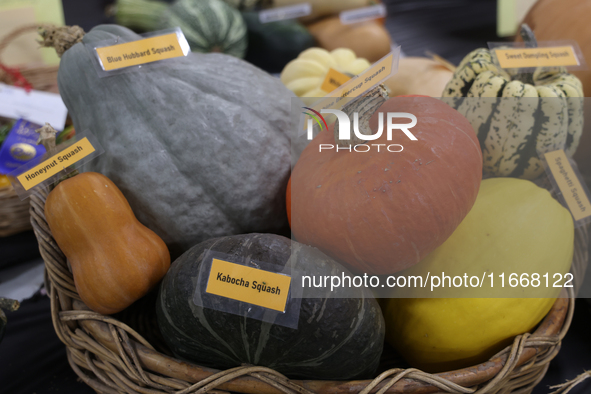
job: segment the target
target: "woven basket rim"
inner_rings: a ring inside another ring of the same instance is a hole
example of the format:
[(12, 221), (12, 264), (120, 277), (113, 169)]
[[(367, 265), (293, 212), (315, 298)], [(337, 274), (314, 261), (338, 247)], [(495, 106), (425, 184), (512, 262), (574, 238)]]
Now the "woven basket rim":
[[(44, 206), (48, 191), (39, 191), (31, 197), (31, 220), (46, 267), (46, 284), (51, 300), (51, 313), (55, 330), (61, 341), (66, 345), (69, 362), (72, 368), (83, 381), (100, 393), (118, 393), (116, 389), (129, 393), (138, 393), (133, 389), (139, 384), (150, 388), (149, 393), (175, 393), (180, 394), (230, 391), (244, 393), (361, 393), (379, 392), (383, 393), (432, 393), (445, 391), (451, 393), (494, 393), (529, 392), (543, 377), (551, 360), (555, 357), (570, 325), (574, 311), (574, 291), (562, 292), (550, 311), (532, 334), (516, 336), (512, 344), (484, 363), (454, 371), (430, 374), (414, 369), (394, 369), (384, 372), (373, 380), (345, 381), (291, 380), (268, 368), (252, 366), (244, 366), (225, 371), (201, 367), (159, 353), (139, 334), (129, 327), (113, 318), (90, 311), (78, 296), (62, 252), (54, 241), (44, 216)], [(162, 363), (176, 367), (174, 377), (151, 368)], [(126, 376), (120, 376), (105, 367), (105, 360), (118, 359), (111, 364), (117, 366)], [(580, 242), (586, 242), (587, 233), (585, 227), (580, 236)], [(54, 264), (61, 259), (61, 267)], [(586, 259), (586, 248), (582, 258)]]

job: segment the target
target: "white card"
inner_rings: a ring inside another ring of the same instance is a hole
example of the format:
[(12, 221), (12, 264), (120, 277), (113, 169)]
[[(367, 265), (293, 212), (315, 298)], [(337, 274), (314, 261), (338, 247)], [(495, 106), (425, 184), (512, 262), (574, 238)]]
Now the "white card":
[(35, 124), (43, 125), (47, 122), (54, 128), (59, 131), (64, 129), (67, 113), (67, 109), (59, 94), (32, 90), (27, 93), (25, 89), (0, 83), (0, 116), (15, 119), (25, 119)]
[(387, 15), (387, 10), (385, 4), (379, 4), (377, 5), (343, 11), (340, 13), (340, 17), (341, 23), (346, 24), (358, 23), (376, 19), (384, 17)]
[(290, 19), (293, 19), (306, 16), (311, 14), (312, 10), (311, 4), (306, 2), (290, 6), (280, 7), (264, 10), (259, 12), (259, 19), (261, 23), (266, 23)]

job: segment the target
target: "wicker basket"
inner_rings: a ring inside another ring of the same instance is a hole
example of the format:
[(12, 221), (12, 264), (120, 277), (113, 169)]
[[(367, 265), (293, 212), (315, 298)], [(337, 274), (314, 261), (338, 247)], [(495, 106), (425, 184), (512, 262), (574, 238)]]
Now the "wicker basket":
[[(473, 393), (484, 394), (531, 393), (533, 388), (543, 377), (551, 361), (559, 351), (561, 342), (570, 325), (574, 310), (574, 292), (563, 293), (534, 333), (517, 336), (512, 344), (485, 363), (460, 370), (437, 374), (428, 374), (415, 369), (389, 369), (371, 381), (311, 381), (291, 380), (268, 368), (246, 365), (225, 371), (206, 368), (178, 360), (168, 355), (154, 334), (158, 330), (154, 321), (145, 321), (140, 314), (139, 319), (124, 319), (119, 316), (107, 316), (91, 311), (80, 301), (65, 257), (54, 240), (44, 216), (44, 208), (47, 192), (41, 191), (31, 197), (31, 219), (46, 267), (46, 286), (51, 299), (51, 310), (54, 327), (59, 338), (66, 346), (69, 363), (78, 376), (99, 393), (144, 393), (148, 394), (165, 393), (187, 394), (192, 393), (219, 393), (232, 392), (258, 394), (299, 393), (337, 394), (342, 393)], [(587, 228), (576, 230), (574, 267), (583, 266), (587, 263)], [(140, 311), (147, 306), (139, 306)]]
[[(0, 188), (0, 238), (31, 229), (29, 213), (29, 200), (21, 201), (14, 191), (11, 185)], [(26, 66), (19, 69), (20, 74), (29, 82), (34, 89), (39, 90), (57, 92), (57, 76), (58, 66)], [(13, 40), (22, 34), (37, 30), (39, 26), (35, 25), (26, 25), (14, 31), (0, 40), (0, 63), (2, 63), (2, 52)], [(0, 83), (13, 84), (12, 77), (0, 69)]]

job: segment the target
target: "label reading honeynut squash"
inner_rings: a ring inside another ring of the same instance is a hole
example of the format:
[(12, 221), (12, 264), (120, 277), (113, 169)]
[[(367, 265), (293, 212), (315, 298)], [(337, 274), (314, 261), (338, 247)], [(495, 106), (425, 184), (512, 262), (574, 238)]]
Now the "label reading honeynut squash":
[(585, 190), (581, 184), (573, 168), (570, 164), (564, 150), (559, 150), (551, 152), (545, 153), (544, 157), (555, 181), (562, 194), (575, 221), (581, 220), (591, 216), (591, 204)]
[(71, 165), (76, 163), (94, 152), (95, 149), (87, 138), (84, 138), (73, 145), (44, 161), (16, 177), (25, 190), (29, 190), (33, 187), (46, 180)]
[(555, 47), (523, 48), (501, 49), (495, 49), (495, 53), (499, 63), (502, 68), (518, 68), (541, 67), (568, 66), (576, 66), (581, 65), (573, 46), (557, 46)]
[(96, 52), (99, 58), (102, 69), (106, 71), (110, 71), (127, 67), (139, 65), (167, 59), (185, 56), (185, 52), (179, 41), (178, 33), (171, 33), (147, 38), (131, 42), (96, 48)]
[(338, 88), (347, 82), (352, 78), (347, 75), (342, 73), (332, 68), (330, 68), (321, 86), (321, 89), (329, 93)]
[(208, 293), (278, 311), (284, 312), (286, 307), (287, 299), (290, 289), (291, 277), (286, 275), (276, 273), (232, 263), (214, 258), (212, 263), (206, 291)]

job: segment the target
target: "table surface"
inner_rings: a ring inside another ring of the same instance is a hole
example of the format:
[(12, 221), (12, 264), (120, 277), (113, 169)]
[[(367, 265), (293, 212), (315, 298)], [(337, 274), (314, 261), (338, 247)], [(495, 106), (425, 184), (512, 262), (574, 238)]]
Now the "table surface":
[[(49, 299), (45, 296), (38, 294), (24, 302), (18, 311), (8, 314), (9, 321), (4, 340), (0, 344), (0, 393), (13, 394), (74, 394), (95, 393), (90, 388), (80, 381), (68, 365), (64, 346), (55, 335), (51, 321)], [(395, 42), (401, 45), (405, 54), (421, 56), (429, 49), (457, 64), (466, 53), (475, 48), (486, 46), (486, 41), (498, 41), (496, 34), (496, 0), (419, 0), (409, 1), (385, 0), (389, 14), (386, 26)], [(552, 391), (547, 388), (573, 378), (585, 370), (591, 370), (591, 306), (584, 300), (577, 300), (575, 316), (571, 328), (563, 342), (562, 350), (552, 362), (544, 379), (534, 390), (534, 394), (546, 394)], [(39, 258), (36, 242), (32, 231), (0, 239), (0, 270)], [(87, 31), (97, 24), (111, 22), (102, 11), (113, 1), (89, 0), (82, 1), (63, 0), (66, 24), (79, 24)], [(587, 382), (574, 389), (571, 394), (591, 393), (591, 382)]]

